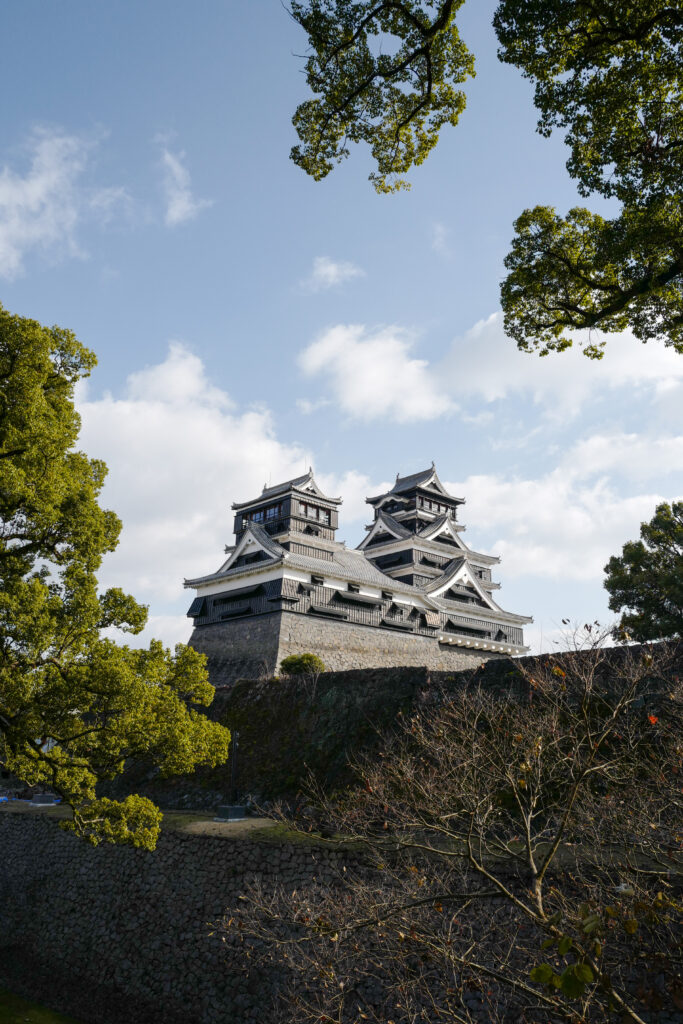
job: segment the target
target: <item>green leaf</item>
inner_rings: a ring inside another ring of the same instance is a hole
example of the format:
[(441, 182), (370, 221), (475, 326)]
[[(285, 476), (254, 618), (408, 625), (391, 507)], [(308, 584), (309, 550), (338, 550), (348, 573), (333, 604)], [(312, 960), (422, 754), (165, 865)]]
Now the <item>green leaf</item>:
[(571, 965), (562, 972), (560, 988), (563, 994), (573, 999), (581, 997), (585, 990), (585, 983), (578, 975), (576, 971), (576, 965)]
[(320, 180), (349, 155), (349, 143), (367, 143), (377, 169), (369, 177), (378, 192), (383, 193), (407, 187), (404, 174), (424, 161), (438, 141), (441, 127), (456, 124), (465, 106), (465, 95), (459, 86), (474, 74), (474, 59), (459, 36), (454, 17), (464, 0), (434, 6), (413, 0), (381, 5), (372, 0), (291, 0), (290, 13), (307, 33), (310, 53), (305, 65), (306, 81), (313, 95), (298, 106), (292, 121), (301, 142), (291, 150), (291, 159), (315, 180)]
[(553, 968), (548, 964), (543, 963), (533, 968), (530, 972), (530, 978), (534, 981), (543, 984), (550, 984), (553, 978), (554, 974)]
[[(0, 746), (2, 766), (28, 785), (47, 785), (72, 806), (74, 816), (63, 825), (95, 845), (101, 841), (153, 849), (159, 832), (160, 810), (148, 799), (133, 794), (120, 801), (96, 797), (97, 783), (121, 773), (127, 760), (140, 762), (164, 775), (191, 773), (199, 764), (213, 766), (226, 760), (230, 733), (194, 708), (211, 704), (215, 692), (208, 681), (205, 656), (182, 644), (172, 653), (155, 640), (145, 649), (130, 648), (104, 636), (103, 629), (139, 633), (147, 620), (147, 608), (115, 587), (99, 593), (97, 576), (103, 557), (116, 548), (121, 525), (116, 515), (98, 504), (107, 473), (105, 463), (76, 450), (80, 420), (74, 404), (74, 387), (95, 365), (95, 357), (68, 331), (10, 314), (0, 305), (0, 669)], [(50, 737), (52, 745), (36, 744), (36, 737)]]
[(590, 965), (584, 962), (578, 962), (574, 967), (574, 972), (577, 979), (586, 984), (593, 983), (594, 975)]
[(558, 947), (558, 951), (560, 956), (564, 956), (568, 953), (572, 946), (572, 941), (569, 936), (563, 935), (559, 942)]

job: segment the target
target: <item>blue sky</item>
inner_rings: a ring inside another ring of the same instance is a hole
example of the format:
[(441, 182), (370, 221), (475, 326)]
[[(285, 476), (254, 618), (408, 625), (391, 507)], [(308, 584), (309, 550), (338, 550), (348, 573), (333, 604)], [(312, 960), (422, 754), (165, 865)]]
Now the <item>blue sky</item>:
[(477, 58), (477, 77), (468, 86), (468, 109), (422, 168), (412, 174), (412, 191), (382, 198), (370, 188), (368, 154), (361, 149), (318, 185), (290, 163), (291, 114), (306, 94), (300, 58), (306, 39), (277, 0), (205, 0), (201, 5), (155, 0), (94, 4), (89, 0), (4, 0), (0, 90), (5, 99), (0, 150), (0, 301), (11, 311), (70, 328), (99, 355), (99, 367), (79, 394), (83, 446), (111, 467), (105, 500), (125, 521), (120, 549), (103, 566), (102, 582), (123, 586), (150, 605), (150, 630), (170, 643), (188, 637), (182, 578), (215, 569), (231, 536), (230, 504), (313, 464), (323, 484), (345, 498), (341, 535), (355, 545), (368, 519), (362, 500), (395, 477), (436, 462), (441, 478), (468, 500), (462, 517), (471, 546), (501, 554), (501, 604), (536, 619), (527, 636), (534, 650), (554, 643), (561, 619), (608, 621), (601, 567), (654, 511), (655, 504), (683, 492), (683, 360), (661, 345), (642, 346), (628, 336), (613, 337), (599, 366), (576, 351), (543, 359), (519, 353), (502, 332), (497, 293), (515, 216), (540, 202), (565, 210), (580, 201), (566, 172), (563, 139), (537, 136), (531, 88), (515, 70), (497, 62), (491, 2), (469, 3), (460, 16), (461, 31)]

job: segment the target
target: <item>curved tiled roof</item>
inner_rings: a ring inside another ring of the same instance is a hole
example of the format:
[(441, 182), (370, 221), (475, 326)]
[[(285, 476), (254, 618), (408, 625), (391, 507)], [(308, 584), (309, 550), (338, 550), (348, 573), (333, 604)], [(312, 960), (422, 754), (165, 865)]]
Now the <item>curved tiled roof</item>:
[(464, 503), (464, 499), (450, 495), (437, 475), (434, 462), (429, 469), (403, 477), (397, 476), (394, 485), (384, 494), (365, 499), (371, 504), (388, 495), (394, 494), (399, 495), (420, 486), (427, 486), (432, 480), (436, 490), (444, 496), (459, 503)]
[[(416, 588), (385, 575), (357, 549), (349, 549), (342, 547), (332, 552), (332, 559), (318, 558), (296, 552), (287, 552), (266, 534), (269, 544), (270, 559), (244, 566), (222, 569), (217, 572), (197, 579), (185, 581), (186, 587), (231, 578), (241, 575), (252, 575), (256, 572), (278, 567), (287, 567), (330, 577), (338, 577), (349, 581), (374, 585), (381, 589), (416, 594)], [(262, 528), (256, 526), (254, 533)], [(257, 539), (262, 540), (257, 533)]]
[(270, 487), (264, 486), (261, 495), (257, 498), (245, 502), (233, 503), (232, 510), (238, 510), (245, 507), (286, 493), (291, 490), (300, 490), (307, 486), (312, 487), (317, 497), (326, 501), (337, 504), (341, 504), (341, 499), (325, 496), (317, 484), (311, 467), (307, 473), (301, 476)]

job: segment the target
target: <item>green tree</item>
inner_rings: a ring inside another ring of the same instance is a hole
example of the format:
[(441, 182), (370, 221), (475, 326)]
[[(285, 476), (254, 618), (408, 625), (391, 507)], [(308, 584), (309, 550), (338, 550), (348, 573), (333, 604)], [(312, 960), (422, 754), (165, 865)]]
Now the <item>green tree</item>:
[[(461, 40), (453, 19), (465, 0), (365, 0), (351, 3), (346, 0), (312, 0), (291, 3), (291, 13), (308, 34), (311, 52), (306, 64), (307, 83), (316, 97), (301, 104), (292, 119), (302, 144), (292, 149), (291, 158), (317, 181), (325, 177), (336, 164), (349, 155), (349, 143), (369, 142), (378, 171), (369, 176), (378, 192), (390, 192), (408, 186), (404, 176), (412, 166), (421, 164), (438, 141), (440, 129), (446, 124), (456, 124), (465, 105), (465, 95), (456, 87), (474, 73), (474, 59)], [(382, 48), (390, 36), (397, 47)]]
[[(535, 103), (540, 113), (538, 129), (546, 137), (556, 128), (564, 129), (570, 152), (567, 168), (583, 196), (594, 194), (611, 202), (609, 217), (578, 206), (563, 217), (545, 205), (524, 211), (515, 224), (516, 234), (506, 264), (509, 273), (501, 288), (506, 330), (522, 349), (546, 353), (569, 348), (575, 330), (618, 332), (630, 327), (640, 340), (661, 339), (683, 352), (683, 15), (680, 4), (657, 0), (501, 0), (494, 18), (502, 60), (519, 68), (535, 85)], [(344, 0), (312, 0), (292, 4), (292, 14), (308, 34), (311, 52), (306, 65), (307, 81), (316, 97), (300, 105), (293, 119), (303, 145), (293, 148), (293, 159), (318, 180), (349, 153), (349, 142), (370, 142), (378, 170), (370, 176), (379, 192), (405, 186), (405, 174), (434, 148), (442, 125), (456, 123), (466, 103), (457, 86), (474, 73), (472, 57), (460, 38), (454, 20), (463, 0), (382, 0), (348, 3)], [(588, 357), (601, 358), (604, 343), (590, 338), (583, 351)]]
[[(664, 0), (637, 0), (616, 4), (608, 0), (502, 0), (495, 17), (501, 59), (516, 66), (535, 83), (535, 103), (540, 112), (539, 131), (548, 136), (555, 127), (565, 130), (570, 156), (567, 166), (582, 195), (596, 194), (621, 206), (616, 215), (605, 218), (584, 208), (572, 209), (566, 217), (557, 216), (552, 208), (540, 206), (524, 212), (515, 224), (517, 235), (505, 264), (510, 272), (502, 288), (506, 328), (522, 349), (537, 348), (542, 354), (571, 345), (571, 330), (596, 328), (609, 333), (630, 327), (640, 340), (663, 339), (681, 353), (683, 347), (683, 9)], [(603, 345), (589, 343), (584, 354), (600, 359)]]
[(623, 611), (619, 627), (636, 640), (645, 641), (671, 637), (683, 638), (683, 502), (675, 502), (671, 505), (664, 503), (659, 505), (651, 522), (641, 524), (641, 540), (626, 542), (621, 556), (613, 556), (605, 567), (606, 575), (605, 586), (610, 595), (609, 606), (613, 611)]
[(70, 805), (74, 813), (65, 826), (96, 843), (102, 839), (154, 848), (162, 815), (152, 802), (136, 795), (119, 802), (96, 798), (96, 783), (120, 773), (127, 758), (145, 758), (166, 774), (189, 771), (199, 764), (215, 765), (226, 758), (230, 733), (189, 706), (211, 704), (214, 690), (208, 683), (203, 656), (180, 644), (173, 655), (155, 640), (145, 651), (119, 645), (102, 634), (107, 627), (138, 634), (145, 625), (148, 610), (117, 588), (98, 593), (96, 574), (104, 554), (115, 549), (121, 525), (114, 512), (101, 509), (97, 501), (107, 472), (104, 463), (75, 450), (80, 422), (73, 403), (74, 384), (91, 371), (96, 358), (68, 331), (12, 315), (0, 307), (0, 705), (0, 764), (30, 785), (49, 785)]

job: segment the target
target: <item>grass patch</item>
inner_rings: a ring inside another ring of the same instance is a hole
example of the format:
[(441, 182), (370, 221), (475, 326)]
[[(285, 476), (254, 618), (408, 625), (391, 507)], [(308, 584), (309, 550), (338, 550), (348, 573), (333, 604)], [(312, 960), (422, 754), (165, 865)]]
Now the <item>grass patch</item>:
[(0, 1024), (77, 1024), (75, 1019), (53, 1011), (0, 988)]

